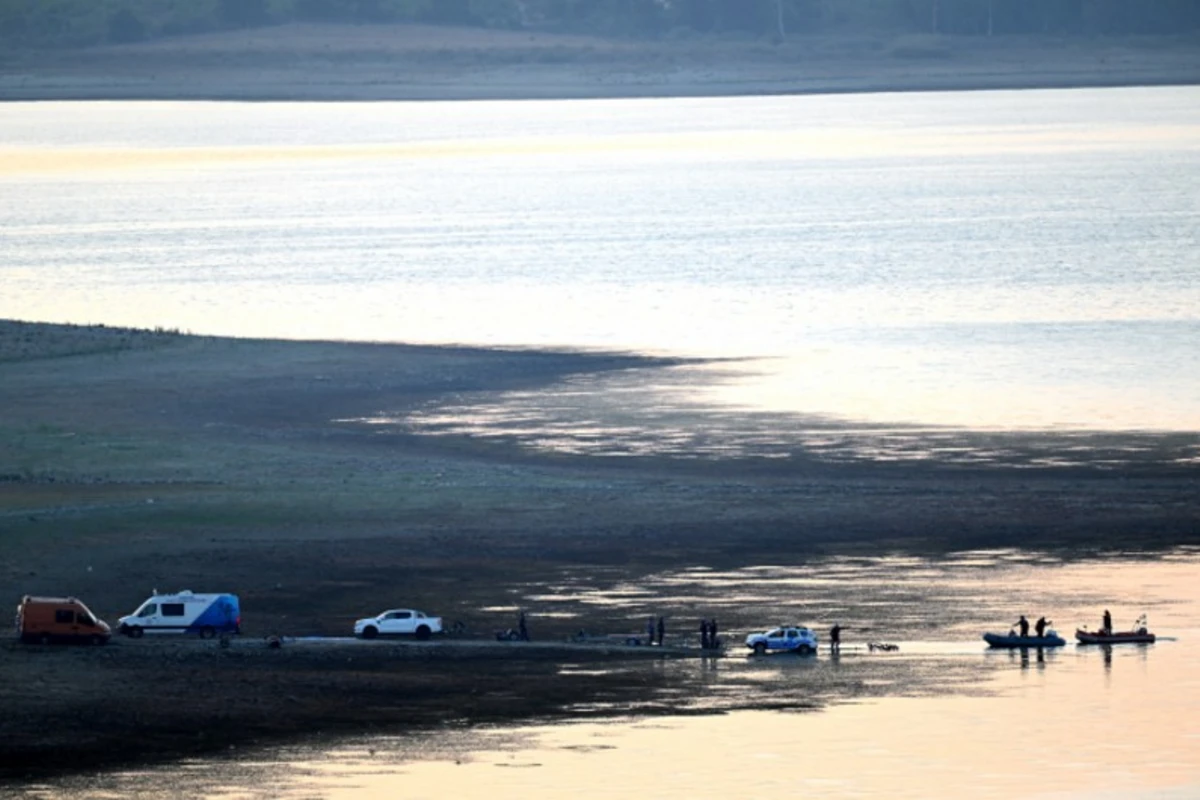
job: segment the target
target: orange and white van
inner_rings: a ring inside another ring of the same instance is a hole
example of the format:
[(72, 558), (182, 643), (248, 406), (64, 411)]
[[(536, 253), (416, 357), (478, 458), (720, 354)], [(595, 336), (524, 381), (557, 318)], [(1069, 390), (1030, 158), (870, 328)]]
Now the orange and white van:
[(91, 612), (84, 603), (74, 597), (40, 597), (25, 595), (17, 609), (16, 626), (20, 641), (41, 644), (77, 642), (99, 645), (107, 643), (111, 636), (110, 627)]

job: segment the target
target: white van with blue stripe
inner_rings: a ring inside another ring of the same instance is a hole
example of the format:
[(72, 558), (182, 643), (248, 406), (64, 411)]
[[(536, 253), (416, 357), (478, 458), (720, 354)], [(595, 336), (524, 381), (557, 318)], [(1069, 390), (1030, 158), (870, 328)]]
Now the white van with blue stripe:
[(155, 594), (142, 603), (134, 613), (120, 618), (118, 622), (118, 632), (137, 639), (145, 634), (196, 634), (204, 638), (211, 638), (219, 634), (240, 634), (241, 615), (238, 596), (231, 594), (199, 594), (187, 590), (172, 594)]

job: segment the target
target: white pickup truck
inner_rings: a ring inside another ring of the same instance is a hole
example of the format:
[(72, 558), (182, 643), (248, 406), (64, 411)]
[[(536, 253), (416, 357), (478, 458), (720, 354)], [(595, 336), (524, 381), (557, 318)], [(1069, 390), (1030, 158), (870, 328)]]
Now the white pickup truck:
[(390, 609), (372, 618), (359, 619), (354, 624), (354, 635), (366, 639), (373, 639), (379, 636), (388, 636), (411, 635), (421, 640), (428, 640), (432, 634), (444, 632), (441, 617), (430, 617), (423, 612), (412, 609)]
[(762, 655), (772, 651), (777, 652), (794, 652), (800, 655), (808, 655), (817, 652), (818, 638), (816, 633), (806, 627), (793, 625), (791, 626), (780, 626), (762, 633), (753, 633), (748, 636), (745, 643), (747, 647), (753, 650), (755, 654)]

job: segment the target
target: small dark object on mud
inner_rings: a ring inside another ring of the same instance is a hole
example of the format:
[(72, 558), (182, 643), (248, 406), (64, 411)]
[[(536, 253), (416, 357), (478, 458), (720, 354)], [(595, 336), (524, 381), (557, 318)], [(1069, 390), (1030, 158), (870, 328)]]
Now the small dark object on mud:
[(268, 635), (265, 640), (268, 648), (273, 649), (281, 649), (283, 642), (281, 637), (277, 635)]
[(896, 652), (900, 649), (898, 645), (890, 643), (876, 642), (868, 643), (869, 652), (878, 650), (886, 652)]

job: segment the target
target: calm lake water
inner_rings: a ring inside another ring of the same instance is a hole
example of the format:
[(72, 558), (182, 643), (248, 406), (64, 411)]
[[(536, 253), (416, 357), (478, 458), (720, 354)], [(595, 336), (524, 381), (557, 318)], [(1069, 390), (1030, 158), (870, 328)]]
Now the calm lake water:
[[(0, 318), (178, 328), (205, 334), (614, 349), (742, 360), (664, 377), (649, 400), (616, 375), (561, 388), (562, 414), (588, 424), (595, 396), (633, 398), (644, 408), (673, 400), (775, 414), (848, 425), (958, 426), (974, 429), (1200, 430), (1200, 88), (1174, 88), (717, 99), (413, 104), (13, 103), (0, 105)], [(626, 584), (603, 574), (565, 575), (553, 586), (529, 587), (528, 602), (563, 615), (585, 602), (635, 614), (660, 602), (717, 608), (734, 636), (778, 616), (844, 622), (851, 645), (839, 659), (747, 659), (613, 667), (671, 671), (680, 709), (723, 713), (647, 717), (613, 707), (611, 721), (326, 742), (29, 788), (34, 796), (384, 797), (743, 796), (781, 790), (817, 797), (1200, 797), (1200, 555), (1191, 552), (1064, 563), (1040, 553), (971, 553), (936, 562), (900, 557), (752, 566), (726, 574), (695, 568)], [(1066, 636), (1108, 607), (1122, 623), (1145, 611), (1164, 640), (1151, 647), (986, 654), (978, 634), (1026, 614), (1051, 616)], [(473, 407), (428, 414), (431, 428), (467, 418), (554, 439), (513, 395), (505, 413)], [(858, 645), (879, 637), (900, 643), (899, 654), (867, 653)]]
[[(531, 587), (526, 601), (561, 615), (594, 604), (636, 618), (657, 603), (716, 609), (734, 641), (763, 619), (838, 619), (847, 627), (841, 657), (748, 656), (734, 646), (726, 658), (688, 662), (566, 665), (564, 671), (608, 669), (669, 675), (661, 696), (647, 696), (647, 706), (665, 699), (683, 713), (647, 716), (627, 707), (578, 709), (611, 713), (612, 719), (466, 730), (456, 726), (422, 735), (327, 740), (151, 769), (126, 771), (28, 788), (29, 797), (393, 798), (738, 797), (782, 791), (816, 797), (985, 798), (1194, 798), (1200, 796), (1200, 595), (1196, 585), (1200, 552), (1192, 548), (1164, 554), (1063, 562), (1053, 555), (1012, 550), (971, 552), (933, 561), (914, 557), (831, 558), (805, 564), (764, 565), (729, 571), (686, 569), (628, 583), (597, 574), (564, 574), (555, 587)], [(1068, 639), (1078, 625), (1096, 628), (1106, 606), (1120, 628), (1144, 612), (1161, 640), (1152, 646), (1066, 647), (1041, 651), (989, 651), (978, 636), (986, 629), (1006, 631), (1018, 614), (1048, 615)], [(900, 645), (897, 653), (870, 653), (862, 644), (882, 639)]]
[(1001, 428), (1200, 429), (1200, 88), (1164, 88), (715, 99), (373, 104), (14, 103), (0, 108), (0, 317), (177, 328), (211, 334), (610, 348), (753, 359), (686, 382), (688, 398), (843, 420)]

